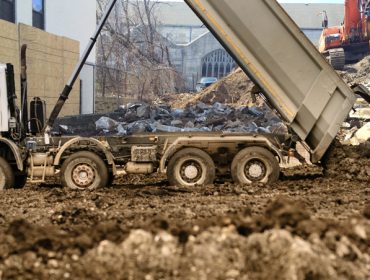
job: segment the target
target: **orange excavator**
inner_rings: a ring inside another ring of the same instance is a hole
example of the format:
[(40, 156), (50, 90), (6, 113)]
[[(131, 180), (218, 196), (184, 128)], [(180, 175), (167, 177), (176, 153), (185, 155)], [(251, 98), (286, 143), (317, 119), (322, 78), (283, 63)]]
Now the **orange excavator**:
[(320, 40), (319, 47), (319, 51), (326, 57), (327, 57), (331, 65), (337, 70), (343, 70), (345, 63), (352, 63), (356, 62), (369, 54), (370, 48), (369, 44), (370, 34), (370, 0), (345, 0), (345, 14), (344, 21), (341, 26), (332, 27), (328, 27), (328, 22), (325, 10), (324, 12), (323, 29)]

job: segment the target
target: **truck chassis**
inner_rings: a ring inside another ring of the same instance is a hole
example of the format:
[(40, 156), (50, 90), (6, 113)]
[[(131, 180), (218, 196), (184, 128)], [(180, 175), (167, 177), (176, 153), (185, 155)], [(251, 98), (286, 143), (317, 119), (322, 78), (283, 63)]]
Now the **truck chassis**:
[(294, 142), (289, 135), (256, 134), (193, 133), (163, 133), (161, 134), (141, 134), (125, 137), (114, 136), (110, 137), (93, 137), (89, 138), (79, 137), (52, 136), (48, 145), (43, 137), (35, 137), (27, 138), (18, 145), (6, 138), (0, 136), (0, 172), (6, 174), (0, 182), (0, 189), (12, 187), (23, 187), (28, 176), (31, 183), (43, 183), (48, 179), (59, 175), (63, 186), (74, 189), (89, 190), (107, 186), (115, 176), (130, 174), (149, 174), (157, 172), (167, 174), (170, 185), (179, 185), (187, 187), (212, 184), (216, 176), (223, 176), (231, 174), (233, 180), (238, 183), (245, 184), (256, 182), (271, 183), (278, 180), (280, 172), (279, 163), (284, 163)]

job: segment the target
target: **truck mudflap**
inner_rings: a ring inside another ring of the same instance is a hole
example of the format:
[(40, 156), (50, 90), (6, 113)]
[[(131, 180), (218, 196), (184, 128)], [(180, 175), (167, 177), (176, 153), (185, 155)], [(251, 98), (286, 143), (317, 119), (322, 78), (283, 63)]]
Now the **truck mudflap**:
[(266, 97), (272, 105), (300, 138), (311, 148), (312, 162), (319, 162), (335, 137), (341, 124), (348, 115), (355, 101), (355, 95), (301, 31), (276, 0), (184, 0), (209, 28), (253, 81), (259, 86)]

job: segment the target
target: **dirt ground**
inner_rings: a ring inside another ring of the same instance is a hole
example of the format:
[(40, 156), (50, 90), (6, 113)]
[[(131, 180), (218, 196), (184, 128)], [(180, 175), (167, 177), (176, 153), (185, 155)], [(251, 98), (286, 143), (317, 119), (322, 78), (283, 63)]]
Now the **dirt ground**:
[[(351, 173), (351, 177), (338, 177), (336, 172), (323, 175), (321, 168), (300, 167), (293, 170), (286, 171), (280, 182), (269, 186), (240, 186), (230, 183), (227, 178), (221, 179), (213, 185), (191, 189), (169, 186), (165, 177), (159, 175), (122, 177), (115, 180), (111, 187), (93, 192), (76, 192), (61, 188), (57, 185), (46, 186), (28, 186), (20, 190), (5, 190), (0, 197), (0, 279), (370, 279), (370, 173)], [(359, 164), (369, 169), (369, 157)], [(357, 154), (358, 149), (347, 148), (344, 152)], [(339, 156), (330, 166), (343, 164)], [(336, 156), (344, 151), (337, 148), (333, 152)]]

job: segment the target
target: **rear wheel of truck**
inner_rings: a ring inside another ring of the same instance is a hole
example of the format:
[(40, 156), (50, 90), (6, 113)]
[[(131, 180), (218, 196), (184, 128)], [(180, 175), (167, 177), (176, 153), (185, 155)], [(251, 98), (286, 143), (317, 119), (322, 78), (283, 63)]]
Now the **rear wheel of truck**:
[(14, 173), (11, 167), (7, 161), (1, 157), (0, 158), (0, 191), (6, 189), (13, 188), (14, 186)]
[(191, 187), (201, 185), (205, 185), (212, 184), (215, 178), (215, 166), (213, 161), (211, 157), (205, 152), (199, 149), (195, 148), (186, 148), (179, 151), (170, 159), (167, 170), (167, 176), (170, 184), (175, 186), (176, 185), (187, 187)]
[(232, 177), (235, 183), (246, 184), (260, 183), (269, 184), (276, 182), (279, 178), (280, 170), (279, 164), (274, 155), (269, 151), (263, 148), (259, 147), (251, 147), (244, 149), (237, 154), (233, 160), (231, 170)]
[(20, 174), (16, 174), (14, 182), (14, 188), (17, 189), (21, 189), (26, 185), (27, 181), (27, 174), (22, 173)]
[(83, 152), (78, 152), (70, 156), (63, 164), (61, 170), (61, 177), (62, 185), (71, 189), (78, 190), (92, 190), (103, 187), (106, 187), (109, 179), (108, 169), (103, 160), (98, 156), (92, 152), (82, 151)]

